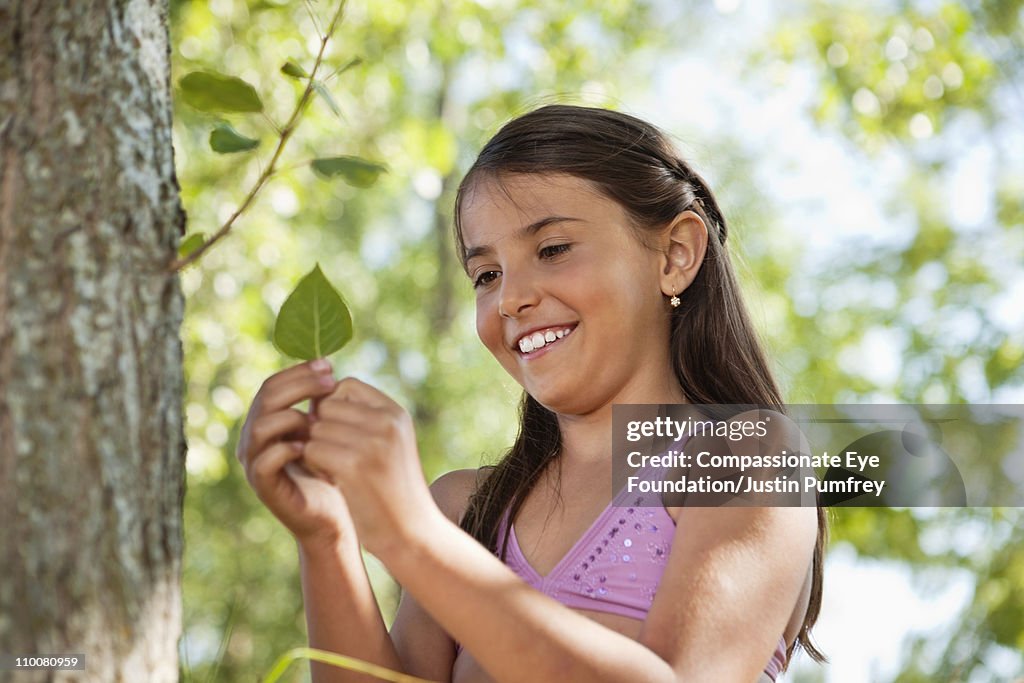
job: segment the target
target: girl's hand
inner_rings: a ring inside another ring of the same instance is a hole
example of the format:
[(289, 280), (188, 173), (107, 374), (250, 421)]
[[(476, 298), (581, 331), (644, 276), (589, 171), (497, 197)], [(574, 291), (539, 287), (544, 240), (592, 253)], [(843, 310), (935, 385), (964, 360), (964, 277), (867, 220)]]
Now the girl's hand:
[(433, 500), (423, 476), (411, 417), (403, 408), (377, 389), (354, 378), (349, 377), (339, 381), (333, 392), (318, 404), (318, 420), (310, 427), (310, 439), (303, 457), (310, 470), (336, 484), (348, 503), (360, 540), (368, 550), (379, 557), (401, 544), (404, 534), (415, 524), (443, 517)]
[[(296, 538), (299, 543), (332, 543), (349, 536), (355, 538), (347, 507), (338, 489), (309, 471), (302, 461), (309, 437), (310, 425), (315, 423), (317, 401), (331, 392), (336, 385), (327, 360), (319, 359), (285, 369), (269, 377), (256, 394), (240, 435), (236, 454), (244, 468), (247, 479), (259, 498)], [(310, 415), (290, 406), (306, 399), (313, 401)]]

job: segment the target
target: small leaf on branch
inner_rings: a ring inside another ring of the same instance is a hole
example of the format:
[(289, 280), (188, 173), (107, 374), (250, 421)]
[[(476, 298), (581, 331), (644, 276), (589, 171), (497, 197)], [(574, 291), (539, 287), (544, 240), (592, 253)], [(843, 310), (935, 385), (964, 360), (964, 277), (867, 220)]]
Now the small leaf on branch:
[(288, 76), (299, 79), (308, 77), (308, 73), (299, 65), (288, 60), (281, 68), (281, 72)]
[(189, 256), (205, 242), (206, 238), (205, 233), (194, 233), (187, 236), (180, 244), (178, 251), (179, 258), (184, 259)]
[(313, 86), (316, 91), (335, 115), (340, 118), (341, 114), (341, 111), (330, 92), (322, 82), (318, 81), (313, 81)]
[(325, 82), (363, 63), (363, 59), (361, 57), (357, 57), (350, 60), (350, 61), (333, 72), (324, 79)]
[(340, 176), (349, 184), (356, 187), (365, 188), (372, 186), (377, 180), (380, 174), (387, 171), (385, 166), (354, 156), (339, 156), (335, 157), (314, 159), (311, 163), (313, 169), (316, 174), (324, 178), (329, 178)]
[(256, 148), (259, 144), (259, 140), (253, 139), (238, 133), (230, 124), (224, 123), (217, 126), (210, 134), (209, 143), (212, 150), (218, 153), (224, 154), (248, 151)]
[(224, 112), (235, 113), (258, 112), (263, 111), (263, 105), (254, 87), (245, 81), (236, 77), (209, 71), (196, 71), (188, 74), (179, 81), (179, 87), (184, 101), (196, 109), (207, 112)]
[(273, 335), (274, 345), (284, 354), (303, 360), (310, 360), (326, 356), (343, 347), (352, 338), (352, 322), (349, 310), (343, 298), (327, 279), (318, 264), (299, 283), (283, 304), (278, 314)]

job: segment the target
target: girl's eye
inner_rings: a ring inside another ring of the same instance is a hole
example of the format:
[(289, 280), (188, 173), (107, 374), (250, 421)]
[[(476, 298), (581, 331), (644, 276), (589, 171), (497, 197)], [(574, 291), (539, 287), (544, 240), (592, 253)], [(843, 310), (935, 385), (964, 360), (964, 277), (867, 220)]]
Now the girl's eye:
[(540, 249), (539, 254), (542, 258), (550, 259), (569, 251), (571, 245), (567, 243), (568, 244), (558, 244), (546, 246)]
[(497, 277), (499, 273), (496, 271), (486, 271), (477, 276), (473, 284), (474, 289), (487, 285), (494, 281)]

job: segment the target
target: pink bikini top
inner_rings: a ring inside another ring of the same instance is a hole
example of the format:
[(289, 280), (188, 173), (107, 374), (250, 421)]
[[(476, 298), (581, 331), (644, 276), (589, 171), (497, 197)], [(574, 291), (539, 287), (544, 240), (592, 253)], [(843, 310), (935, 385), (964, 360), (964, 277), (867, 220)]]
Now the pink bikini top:
[[(504, 563), (531, 586), (571, 608), (603, 611), (644, 621), (655, 596), (671, 548), (676, 526), (655, 493), (628, 493), (624, 487), (566, 554), (546, 576), (540, 576), (524, 557), (512, 525)], [(786, 663), (786, 641), (781, 638), (764, 671), (774, 681)], [(499, 522), (498, 549), (502, 548), (508, 514), (507, 510)], [(665, 472), (661, 469), (640, 471), (636, 474), (649, 481)]]

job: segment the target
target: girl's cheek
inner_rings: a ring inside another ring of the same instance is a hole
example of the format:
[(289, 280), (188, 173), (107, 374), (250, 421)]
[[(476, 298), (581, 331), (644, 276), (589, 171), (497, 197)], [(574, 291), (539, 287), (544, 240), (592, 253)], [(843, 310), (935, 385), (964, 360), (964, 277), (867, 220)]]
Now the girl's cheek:
[(500, 339), (501, 328), (496, 311), (486, 302), (482, 300), (478, 300), (476, 314), (476, 326), (477, 334), (482, 343), (493, 353), (495, 353), (494, 341), (496, 334)]

